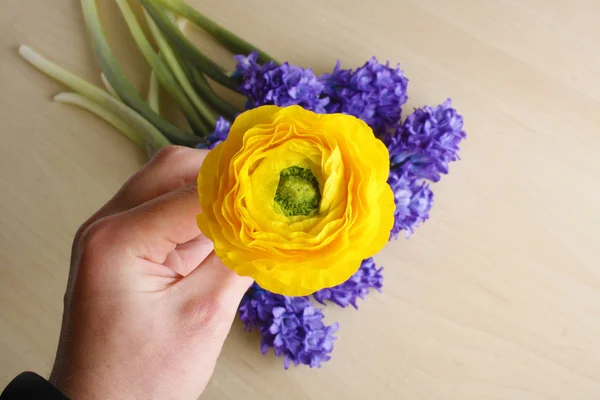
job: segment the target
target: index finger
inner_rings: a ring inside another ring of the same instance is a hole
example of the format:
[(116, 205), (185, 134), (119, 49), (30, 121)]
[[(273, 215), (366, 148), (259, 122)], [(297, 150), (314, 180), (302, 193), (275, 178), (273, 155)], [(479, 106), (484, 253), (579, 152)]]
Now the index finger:
[(168, 255), (175, 249), (177, 245), (185, 243), (197, 237), (201, 233), (196, 222), (196, 217), (201, 211), (195, 186), (187, 186), (168, 193), (110, 218), (110, 230), (111, 236), (110, 241), (116, 245), (112, 247), (133, 255), (160, 264), (164, 263)]
[(178, 146), (169, 146), (160, 150), (146, 165), (133, 175), (107, 203), (83, 224), (79, 231), (80, 235), (89, 226), (99, 219), (131, 209), (171, 191), (190, 185), (195, 184), (198, 173), (208, 151)]

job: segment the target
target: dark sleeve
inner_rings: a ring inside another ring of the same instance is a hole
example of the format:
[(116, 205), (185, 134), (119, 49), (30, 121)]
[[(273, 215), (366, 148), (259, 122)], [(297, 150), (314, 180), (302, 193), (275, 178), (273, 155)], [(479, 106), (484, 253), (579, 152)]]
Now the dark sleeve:
[(23, 372), (11, 381), (0, 396), (0, 400), (38, 400), (68, 400), (68, 398), (58, 389), (44, 378), (32, 372)]

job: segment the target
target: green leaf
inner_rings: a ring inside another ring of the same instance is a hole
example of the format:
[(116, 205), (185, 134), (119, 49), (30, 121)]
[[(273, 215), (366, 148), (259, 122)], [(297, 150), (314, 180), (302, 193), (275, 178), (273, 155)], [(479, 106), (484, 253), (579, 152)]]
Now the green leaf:
[(194, 46), (180, 31), (174, 22), (170, 20), (166, 14), (161, 9), (155, 5), (155, 1), (149, 0), (141, 0), (144, 7), (152, 19), (164, 34), (168, 40), (169, 44), (176, 48), (181, 55), (186, 59), (192, 62), (198, 68), (213, 80), (233, 90), (237, 90), (237, 84), (235, 80), (228, 76), (224, 69), (214, 62), (207, 56)]
[(148, 103), (153, 111), (160, 115), (160, 90), (159, 83), (154, 70), (151, 73), (150, 78), (148, 94)]
[(170, 144), (169, 140), (152, 124), (135, 111), (119, 100), (113, 97), (107, 92), (94, 85), (43, 57), (32, 49), (23, 45), (19, 47), (19, 53), (25, 60), (44, 73), (74, 90), (86, 98), (111, 112), (127, 122), (144, 138), (146, 145), (155, 150)]
[(196, 109), (202, 117), (204, 121), (208, 126), (210, 131), (214, 130), (215, 123), (217, 117), (205, 102), (195, 91), (179, 62), (175, 53), (165, 37), (148, 13), (146, 13), (148, 24), (161, 53), (173, 74)]
[(145, 144), (144, 138), (129, 125), (129, 124), (112, 112), (96, 103), (77, 93), (67, 92), (57, 94), (54, 98), (55, 101), (76, 106), (88, 111), (100, 117), (124, 134), (128, 138), (139, 146), (144, 148)]
[(97, 8), (96, 0), (81, 0), (84, 17), (88, 30), (91, 36), (94, 49), (102, 71), (123, 102), (136, 111), (143, 117), (155, 126), (166, 136), (172, 141), (177, 144), (193, 146), (199, 141), (193, 134), (181, 130), (156, 114), (142, 98), (136, 90), (126, 78), (124, 72), (114, 57), (103, 32)]
[(104, 74), (105, 73), (101, 73), (101, 79), (106, 89), (114, 98), (119, 99), (118, 93), (116, 92), (109, 82)]
[(232, 120), (242, 111), (240, 110), (216, 94), (203, 74), (199, 71), (189, 62), (183, 61), (181, 63), (190, 79), (197, 92), (199, 92), (218, 113), (227, 119)]
[(136, 43), (158, 79), (166, 90), (168, 91), (179, 106), (195, 132), (205, 136), (213, 130), (202, 118), (188, 97), (167, 65), (162, 61), (161, 57), (157, 54), (144, 33), (136, 17), (127, 0), (116, 0), (117, 4)]
[(226, 48), (235, 54), (242, 54), (246, 55), (254, 51), (258, 53), (260, 62), (265, 62), (272, 61), (278, 64), (276, 60), (269, 55), (225, 28), (219, 25), (198, 11), (182, 0), (154, 0), (170, 10), (192, 22), (204, 30), (220, 43)]

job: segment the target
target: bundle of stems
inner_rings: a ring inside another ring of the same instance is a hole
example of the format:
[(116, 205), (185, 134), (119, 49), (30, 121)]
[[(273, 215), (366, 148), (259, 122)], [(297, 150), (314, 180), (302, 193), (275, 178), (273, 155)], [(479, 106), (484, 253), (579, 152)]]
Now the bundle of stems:
[[(123, 70), (112, 52), (103, 30), (96, 0), (81, 0), (83, 15), (100, 68), (104, 88), (95, 85), (56, 64), (25, 45), (19, 46), (19, 52), (23, 58), (44, 73), (70, 88), (72, 92), (60, 93), (53, 98), (57, 101), (77, 106), (101, 117), (146, 151), (150, 157), (160, 148), (170, 144), (175, 144), (194, 147), (208, 144), (206, 139), (214, 130), (217, 118), (222, 117), (230, 121), (241, 111), (214, 91), (210, 81), (236, 92), (239, 83), (236, 77), (230, 74), (191, 42), (182, 32), (180, 21), (189, 21), (205, 31), (221, 45), (235, 54), (248, 54), (256, 50), (261, 62), (276, 61), (268, 55), (205, 16), (182, 0), (141, 0), (145, 20), (139, 20), (127, 0), (115, 0), (133, 38), (151, 69), (148, 94), (144, 98), (127, 79)], [(167, 91), (189, 124), (189, 129), (181, 129), (160, 114), (159, 86)], [(147, 36), (142, 26), (146, 22), (152, 37)]]

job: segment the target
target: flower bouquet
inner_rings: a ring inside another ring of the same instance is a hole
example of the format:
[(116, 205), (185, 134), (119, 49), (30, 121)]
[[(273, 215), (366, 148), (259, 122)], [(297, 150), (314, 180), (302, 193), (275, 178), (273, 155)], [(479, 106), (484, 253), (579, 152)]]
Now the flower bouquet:
[[(316, 368), (329, 359), (339, 324), (325, 325), (322, 312), (313, 302), (358, 308), (357, 299), (362, 299), (373, 289), (382, 291), (382, 270), (372, 258), (391, 239), (396, 239), (402, 232), (407, 239), (421, 222), (427, 221), (434, 197), (429, 185), (448, 172), (449, 163), (458, 159), (459, 144), (464, 137), (463, 120), (448, 100), (437, 106), (416, 109), (402, 121), (402, 106), (407, 102), (407, 80), (400, 68), (371, 59), (355, 70), (343, 69), (339, 61), (330, 73), (318, 76), (310, 69), (275, 61), (272, 57), (210, 20), (181, 0), (141, 0), (151, 39), (146, 34), (127, 0), (115, 0), (133, 37), (152, 70), (147, 98), (143, 98), (125, 77), (103, 33), (95, 0), (81, 0), (84, 17), (102, 73), (103, 88), (89, 83), (22, 45), (18, 52), (35, 67), (69, 87), (73, 91), (56, 95), (55, 100), (83, 108), (106, 120), (152, 156), (160, 148), (171, 144), (210, 149), (198, 176), (199, 197), (203, 212), (197, 217), (201, 232), (213, 241), (215, 252), (226, 266), (241, 274), (255, 279), (239, 306), (239, 315), (248, 330), (259, 330), (263, 355), (271, 349), (284, 360), (284, 366), (304, 364)], [(236, 56), (237, 68), (230, 74), (189, 41), (181, 30), (181, 21), (193, 22)], [(187, 121), (186, 127), (178, 126), (160, 114), (159, 87), (165, 88)], [(215, 85), (245, 96), (245, 110), (239, 109), (216, 93)]]

